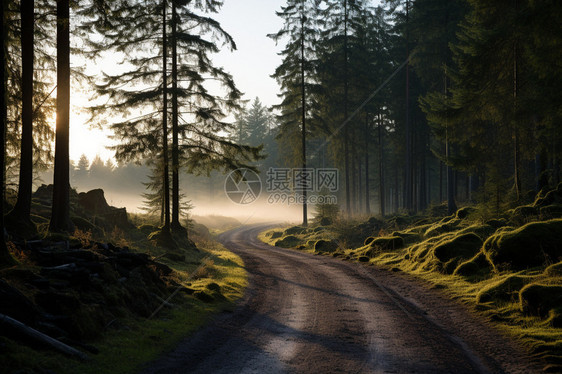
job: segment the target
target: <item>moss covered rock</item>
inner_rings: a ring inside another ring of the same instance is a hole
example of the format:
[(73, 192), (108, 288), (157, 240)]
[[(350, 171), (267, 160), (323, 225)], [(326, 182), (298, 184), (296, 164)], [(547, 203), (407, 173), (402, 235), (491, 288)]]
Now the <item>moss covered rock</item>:
[(449, 232), (456, 230), (457, 227), (461, 221), (461, 220), (455, 217), (447, 217), (432, 225), (425, 231), (424, 236), (427, 238), (441, 235), (441, 234)]
[(494, 267), (501, 265), (507, 266), (519, 270), (543, 265), (546, 263), (556, 261), (562, 256), (562, 219), (549, 220), (551, 221), (529, 223), (515, 230), (508, 230), (497, 233), (488, 238), (484, 244), (484, 252), (487, 258)]
[(404, 239), (399, 236), (389, 236), (387, 237), (379, 237), (370, 242), (370, 246), (378, 248), (382, 250), (393, 250), (400, 249), (404, 247)]
[(417, 232), (400, 231), (396, 231), (391, 234), (392, 237), (400, 237), (403, 239), (404, 243), (406, 246), (417, 242), (421, 240), (421, 235)]
[(454, 216), (458, 219), (463, 219), (467, 218), (469, 214), (473, 213), (475, 210), (474, 208), (470, 207), (465, 207), (458, 209)]
[(367, 237), (364, 242), (364, 245), (368, 245), (372, 243), (375, 239), (375, 237), (370, 236), (372, 237)]
[(270, 239), (274, 239), (281, 238), (283, 235), (283, 233), (278, 231), (273, 231), (275, 232), (272, 232), (270, 237), (272, 238)]
[(485, 287), (478, 292), (476, 299), (477, 303), (481, 303), (499, 300), (504, 301), (517, 301), (519, 298), (519, 292), (524, 286), (530, 282), (533, 278), (528, 276), (515, 275), (511, 275), (504, 278)]
[(299, 226), (294, 226), (285, 230), (284, 233), (286, 235), (290, 235), (301, 234), (305, 232), (306, 232), (306, 228)]
[(545, 275), (553, 277), (562, 277), (562, 262), (557, 262), (559, 263), (553, 264), (551, 265), (546, 268), (544, 272)]
[(317, 252), (329, 252), (327, 253), (335, 252), (339, 247), (339, 245), (334, 241), (321, 239), (321, 240), (316, 241), (316, 242), (314, 246), (314, 250)]
[(562, 305), (562, 285), (529, 284), (521, 289), (519, 296), (520, 308), (522, 312), (538, 316), (544, 317), (548, 315), (549, 311)]
[(483, 252), (478, 252), (475, 256), (468, 260), (460, 263), (457, 267), (453, 272), (453, 275), (457, 275), (465, 277), (472, 277), (481, 275), (484, 276), (490, 273), (491, 269), (491, 265), (487, 260)]
[(541, 218), (545, 219), (558, 218), (562, 217), (562, 204), (552, 204), (550, 205), (544, 206), (539, 209), (539, 211)]
[(302, 244), (301, 240), (295, 236), (293, 235), (289, 235), (275, 242), (275, 246), (279, 247), (288, 248), (292, 248)]
[(443, 269), (446, 273), (453, 273), (454, 271), (461, 262), (471, 258), (478, 253), (483, 243), (479, 236), (473, 233), (467, 233), (465, 234), (457, 235), (447, 240), (441, 242), (434, 246), (433, 251), (435, 257), (444, 264)]

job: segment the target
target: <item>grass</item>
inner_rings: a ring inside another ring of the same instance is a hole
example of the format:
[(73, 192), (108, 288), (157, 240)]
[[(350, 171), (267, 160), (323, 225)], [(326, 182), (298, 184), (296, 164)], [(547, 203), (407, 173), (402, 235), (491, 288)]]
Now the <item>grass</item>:
[[(241, 259), (218, 243), (208, 238), (198, 243), (200, 251), (186, 251), (186, 261), (175, 262), (163, 257), (159, 260), (175, 270), (176, 282), (194, 291), (192, 296), (179, 291), (169, 302), (173, 304), (173, 308), (165, 307), (152, 319), (127, 317), (112, 321), (98, 339), (86, 342), (99, 350), (98, 354), (88, 354), (91, 359), (83, 362), (68, 358), (52, 351), (38, 350), (17, 344), (6, 338), (0, 337), (0, 348), (4, 354), (0, 355), (0, 366), (14, 371), (20, 368), (35, 369), (48, 369), (58, 373), (135, 373), (145, 364), (174, 347), (177, 343), (209, 321), (216, 313), (233, 308), (237, 299), (241, 298), (247, 283), (247, 275)], [(139, 250), (155, 254), (166, 252), (148, 242), (142, 242)], [(89, 234), (79, 233), (77, 240), (86, 241), (90, 240)], [(204, 301), (194, 295), (203, 293), (209, 296)]]

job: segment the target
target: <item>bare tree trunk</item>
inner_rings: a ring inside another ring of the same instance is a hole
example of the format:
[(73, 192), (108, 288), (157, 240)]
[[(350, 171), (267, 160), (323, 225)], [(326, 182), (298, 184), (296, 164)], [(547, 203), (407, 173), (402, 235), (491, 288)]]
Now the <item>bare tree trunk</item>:
[(52, 214), (50, 224), (50, 231), (57, 232), (73, 232), (74, 226), (70, 218), (70, 207), (69, 194), (70, 190), (69, 171), (69, 132), (70, 110), (70, 44), (69, 39), (70, 35), (69, 28), (69, 0), (57, 0), (57, 102), (55, 152), (53, 200)]

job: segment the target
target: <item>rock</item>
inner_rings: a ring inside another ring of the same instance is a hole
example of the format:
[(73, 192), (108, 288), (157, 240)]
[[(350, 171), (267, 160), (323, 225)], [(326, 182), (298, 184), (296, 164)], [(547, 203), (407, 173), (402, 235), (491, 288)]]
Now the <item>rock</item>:
[(375, 247), (382, 250), (394, 250), (399, 249), (404, 247), (404, 241), (402, 237), (398, 236), (390, 236), (388, 237), (382, 237), (374, 238), (370, 243), (370, 247)]
[(87, 192), (78, 194), (78, 203), (85, 209), (87, 213), (95, 216), (99, 216), (101, 219), (94, 223), (105, 227), (111, 229), (116, 226), (123, 229), (129, 229), (135, 227), (128, 220), (126, 209), (109, 206), (104, 196), (104, 191), (101, 189), (95, 189)]
[(548, 220), (550, 221), (532, 222), (514, 230), (505, 230), (497, 233), (489, 237), (485, 242), (483, 248), (485, 255), (494, 267), (501, 265), (506, 265), (515, 270), (521, 270), (533, 267), (539, 266), (557, 261), (562, 255), (562, 219)]
[(293, 235), (289, 235), (275, 242), (275, 246), (279, 247), (288, 248), (292, 248), (297, 246), (301, 244), (301, 240)]
[(324, 240), (322, 239), (315, 242), (314, 249), (316, 252), (329, 253), (337, 251), (339, 247), (338, 243), (332, 240)]

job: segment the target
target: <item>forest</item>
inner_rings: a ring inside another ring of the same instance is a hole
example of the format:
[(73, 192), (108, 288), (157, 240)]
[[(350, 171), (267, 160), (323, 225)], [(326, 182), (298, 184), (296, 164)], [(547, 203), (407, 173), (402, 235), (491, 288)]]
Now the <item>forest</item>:
[[(248, 98), (237, 88), (236, 77), (212, 59), (221, 50), (236, 51), (236, 42), (216, 19), (224, 0), (4, 0), (2, 4), (1, 165), (2, 176), (0, 269), (21, 262), (20, 242), (43, 240), (78, 240), (88, 233), (120, 241), (109, 223), (88, 222), (88, 213), (76, 205), (88, 190), (102, 189), (137, 196), (142, 217), (121, 226), (176, 252), (180, 246), (196, 247), (189, 237), (204, 238), (210, 232), (188, 218), (192, 207), (228, 203), (223, 186), (229, 173), (245, 169), (259, 173), (263, 184), (273, 170), (338, 170), (337, 203), (311, 204), (306, 191), (289, 185), (290, 195), (303, 195), (301, 228), (324, 223), (410, 219), (437, 211), (459, 219), (459, 208), (474, 206), (486, 220), (515, 211), (548, 218), (560, 217), (562, 197), (545, 214), (536, 202), (560, 187), (562, 143), (562, 3), (558, 1), (510, 0), (287, 0), (276, 12), (283, 25), (266, 36), (280, 47), (281, 63), (270, 73), (279, 86), (278, 103), (268, 106), (257, 97)], [(112, 133), (114, 158), (107, 160), (69, 157), (71, 102), (74, 90), (88, 91), (90, 98), (81, 109), (89, 118), (87, 125)], [(112, 69), (91, 69), (110, 54), (115, 65)], [(376, 225), (366, 229), (385, 231), (391, 226)], [(347, 238), (359, 247), (364, 237)], [(288, 221), (281, 209), (276, 212), (280, 221)]]

